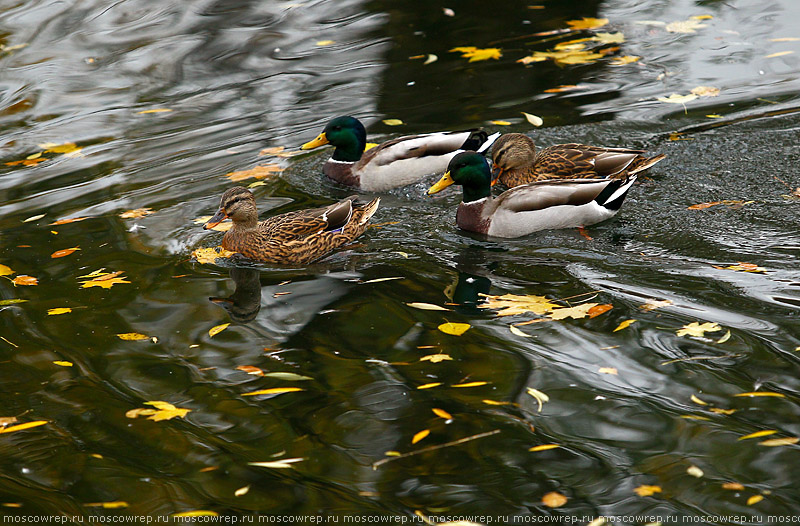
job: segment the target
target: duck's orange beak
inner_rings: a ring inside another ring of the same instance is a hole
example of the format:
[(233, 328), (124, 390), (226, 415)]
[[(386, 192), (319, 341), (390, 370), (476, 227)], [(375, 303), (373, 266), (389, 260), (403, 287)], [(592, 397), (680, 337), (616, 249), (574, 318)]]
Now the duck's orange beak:
[(501, 176), (503, 171), (497, 164), (493, 163), (492, 166), (492, 173), (493, 177), (491, 182), (491, 186), (494, 186), (499, 180), (500, 176)]
[(455, 183), (449, 171), (447, 171), (438, 182), (433, 185), (428, 191), (428, 195), (432, 195), (441, 191), (445, 188)]
[(304, 144), (299, 148), (302, 150), (308, 150), (316, 148), (323, 145), (330, 144), (324, 132), (321, 132), (315, 139)]
[(203, 228), (207, 230), (213, 228), (223, 221), (227, 216), (224, 209), (220, 208), (215, 215), (204, 224)]

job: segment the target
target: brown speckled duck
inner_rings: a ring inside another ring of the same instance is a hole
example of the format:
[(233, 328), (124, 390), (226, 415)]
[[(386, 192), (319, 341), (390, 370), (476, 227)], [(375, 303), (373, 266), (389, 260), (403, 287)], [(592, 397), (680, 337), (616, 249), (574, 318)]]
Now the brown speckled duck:
[(357, 196), (351, 196), (329, 206), (284, 213), (258, 223), (258, 212), (253, 194), (245, 187), (232, 187), (222, 195), (218, 212), (204, 225), (205, 229), (211, 229), (226, 218), (233, 220), (233, 226), (223, 237), (222, 246), (227, 250), (239, 253), (250, 259), (279, 264), (302, 265), (321, 259), (337, 248), (352, 241), (365, 232), (368, 222), (377, 209), (379, 202), (378, 197), (366, 204), (356, 204)]
[(537, 152), (533, 140), (528, 136), (518, 133), (503, 134), (494, 144), (492, 148), (494, 178), (493, 185), (498, 180), (509, 188), (533, 182), (561, 179), (625, 179), (652, 166), (667, 156), (663, 154), (650, 158), (644, 157), (645, 150), (600, 147), (573, 143), (550, 146)]

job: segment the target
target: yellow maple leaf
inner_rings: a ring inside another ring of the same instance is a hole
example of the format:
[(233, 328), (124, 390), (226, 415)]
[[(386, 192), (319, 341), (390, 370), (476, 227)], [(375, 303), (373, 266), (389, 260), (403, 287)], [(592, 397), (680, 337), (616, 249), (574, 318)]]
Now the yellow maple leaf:
[(706, 332), (716, 332), (723, 328), (714, 322), (709, 322), (701, 324), (697, 322), (693, 322), (684, 326), (676, 331), (677, 336), (684, 336), (686, 335), (699, 337), (703, 337)]
[(609, 44), (624, 43), (625, 41), (624, 34), (621, 32), (612, 33), (602, 32), (598, 32), (591, 40), (598, 42), (601, 44)]
[(461, 52), (463, 58), (469, 58), (469, 62), (481, 61), (491, 59), (497, 60), (502, 56), (501, 49), (497, 48), (483, 48), (483, 49), (471, 46), (466, 46), (464, 47), (459, 47), (449, 50), (452, 52)]
[(122, 275), (125, 271), (119, 271), (111, 273), (104, 274), (87, 281), (81, 282), (81, 288), (99, 287), (109, 289), (116, 284), (131, 283)]
[(156, 409), (143, 408), (139, 408), (127, 411), (125, 416), (132, 419), (142, 415), (148, 416), (148, 420), (158, 421), (167, 420), (178, 417), (183, 418), (192, 409), (174, 407), (174, 405), (161, 401), (149, 401), (144, 404), (154, 406)]
[(273, 176), (282, 172), (284, 170), (279, 165), (273, 164), (266, 165), (260, 165), (248, 170), (232, 172), (225, 175), (231, 182), (237, 182), (252, 178), (261, 179)]
[(618, 66), (634, 63), (639, 61), (641, 58), (640, 56), (624, 55), (625, 56), (614, 57), (611, 62), (611, 65)]
[(429, 361), (432, 363), (438, 363), (442, 361), (449, 360), (454, 360), (451, 356), (447, 354), (432, 354), (434, 355), (429, 355), (421, 357), (419, 361)]
[(32, 276), (24, 275), (19, 275), (14, 278), (10, 281), (16, 286), (31, 286), (38, 285), (38, 279)]
[(44, 153), (76, 154), (80, 152), (82, 148), (77, 147), (75, 143), (68, 143), (59, 144), (55, 143), (49, 143), (39, 144), (38, 146), (44, 150)]
[(640, 496), (643, 497), (649, 496), (662, 492), (662, 488), (660, 486), (652, 485), (642, 485), (634, 489), (635, 493)]
[(5, 265), (0, 264), (0, 276), (12, 275), (14, 272), (11, 268)]
[(589, 18), (585, 17), (579, 20), (572, 20), (566, 22), (569, 27), (574, 30), (589, 29), (594, 29), (602, 27), (608, 24), (609, 20), (605, 18)]
[(199, 264), (214, 264), (217, 258), (228, 259), (236, 253), (226, 250), (220, 246), (218, 247), (210, 247), (197, 249), (192, 252), (192, 256)]
[(550, 318), (554, 320), (559, 320), (568, 318), (579, 319), (583, 318), (587, 316), (591, 308), (597, 305), (597, 303), (584, 303), (574, 307), (553, 309), (550, 314)]
[(505, 316), (521, 314), (528, 312), (535, 314), (545, 314), (560, 307), (557, 304), (550, 302), (545, 296), (505, 294), (500, 296), (485, 296), (486, 300), (479, 308), (498, 310), (497, 316)]
[(441, 332), (452, 335), (459, 336), (463, 334), (472, 327), (471, 325), (464, 323), (457, 323), (447, 322), (442, 324), (437, 327)]
[(616, 332), (622, 330), (626, 328), (638, 320), (632, 319), (627, 319), (629, 320), (625, 320), (618, 325), (612, 332)]

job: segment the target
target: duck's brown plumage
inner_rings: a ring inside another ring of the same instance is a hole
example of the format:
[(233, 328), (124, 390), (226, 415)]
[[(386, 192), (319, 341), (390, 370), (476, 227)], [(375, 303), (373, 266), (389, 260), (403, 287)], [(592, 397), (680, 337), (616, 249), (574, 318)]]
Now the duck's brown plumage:
[(340, 246), (352, 241), (365, 232), (369, 220), (377, 209), (379, 202), (378, 197), (366, 204), (356, 204), (358, 196), (351, 196), (329, 206), (286, 213), (258, 222), (258, 212), (253, 194), (245, 187), (233, 187), (223, 194), (217, 214), (205, 226), (209, 228), (227, 217), (233, 221), (233, 227), (223, 236), (222, 246), (227, 250), (239, 253), (250, 259), (273, 263), (303, 265), (322, 258)]
[(624, 179), (630, 175), (643, 171), (666, 157), (662, 154), (651, 158), (644, 157), (645, 150), (600, 147), (573, 143), (556, 145), (545, 148), (537, 152), (533, 140), (524, 134), (512, 133), (501, 136), (494, 144), (492, 150), (493, 168), (499, 181), (509, 188), (534, 182), (562, 179)]

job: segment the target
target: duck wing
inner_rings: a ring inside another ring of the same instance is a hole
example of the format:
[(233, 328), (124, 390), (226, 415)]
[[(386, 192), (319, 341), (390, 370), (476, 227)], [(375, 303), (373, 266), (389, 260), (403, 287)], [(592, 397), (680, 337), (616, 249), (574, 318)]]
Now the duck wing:
[(457, 132), (443, 132), (406, 136), (387, 141), (365, 152), (357, 165), (362, 166), (372, 162), (382, 167), (398, 161), (416, 158), (447, 155), (462, 149), (478, 149), (486, 142), (487, 134), (481, 130), (468, 130)]
[(556, 180), (537, 182), (515, 187), (503, 193), (492, 201), (491, 213), (499, 209), (514, 212), (524, 212), (537, 211), (562, 205), (577, 206), (586, 204), (596, 199), (609, 184), (609, 179), (578, 179), (576, 180)]
[(628, 169), (634, 168), (641, 161), (645, 160), (643, 156), (644, 150), (640, 150), (621, 148), (608, 148), (572, 143), (552, 146), (544, 149), (539, 152), (536, 159), (535, 172), (538, 177), (565, 178), (604, 178), (623, 177)]
[(326, 231), (341, 229), (350, 219), (353, 213), (353, 203), (358, 196), (351, 196), (336, 203), (323, 207), (296, 211), (278, 215), (261, 222), (258, 229), (265, 237), (287, 241), (301, 239), (311, 235)]

